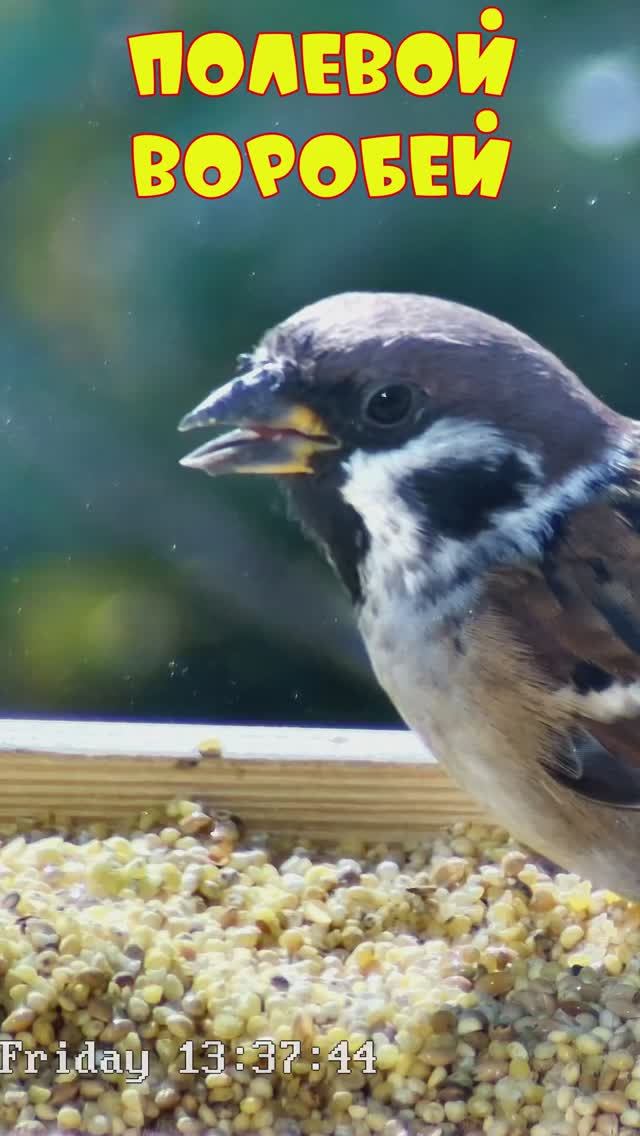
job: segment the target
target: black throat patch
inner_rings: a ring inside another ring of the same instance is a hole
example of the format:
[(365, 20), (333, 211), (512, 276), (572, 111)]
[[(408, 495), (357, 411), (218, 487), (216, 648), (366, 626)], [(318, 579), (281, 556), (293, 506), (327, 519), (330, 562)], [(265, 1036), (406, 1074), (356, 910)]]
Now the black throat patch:
[(308, 536), (319, 546), (322, 553), (329, 558), (338, 575), (347, 589), (354, 604), (360, 606), (364, 600), (360, 575), (360, 568), (370, 547), (369, 534), (359, 513), (344, 501), (339, 489), (339, 479), (332, 477), (307, 477), (301, 476), (283, 480), (286, 495), (294, 516)]

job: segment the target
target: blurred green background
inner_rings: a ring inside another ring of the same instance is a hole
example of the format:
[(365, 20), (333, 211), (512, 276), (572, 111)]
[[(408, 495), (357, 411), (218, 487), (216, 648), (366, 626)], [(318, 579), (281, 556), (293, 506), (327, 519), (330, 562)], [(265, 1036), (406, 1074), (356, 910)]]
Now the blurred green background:
[(478, 0), (244, 0), (236, 5), (186, 0), (0, 0), (0, 212), (3, 238), (0, 283), (0, 712), (6, 715), (64, 715), (181, 720), (392, 723), (396, 716), (373, 682), (341, 591), (314, 551), (288, 523), (276, 487), (256, 479), (212, 481), (176, 464), (191, 442), (175, 432), (178, 418), (231, 373), (237, 354), (251, 348), (264, 329), (307, 302), (344, 289), (412, 290), (438, 294), (478, 306), (519, 325), (563, 357), (591, 386), (620, 410), (640, 416), (638, 383), (640, 264), (640, 17), (637, 0), (504, 0), (505, 33), (519, 36), (519, 49), (508, 93), (499, 103), (503, 133), (514, 139), (513, 156), (501, 200), (367, 200), (360, 183), (334, 203), (317, 201), (290, 178), (278, 199), (261, 201), (250, 179), (219, 203), (200, 200), (181, 185), (170, 198), (138, 202), (132, 188), (128, 138), (140, 130), (167, 133), (184, 145), (199, 133), (223, 131), (239, 141), (270, 129), (289, 134), (298, 145), (315, 133), (470, 132), (475, 110), (492, 102), (448, 92), (430, 100), (413, 99), (391, 85), (384, 95), (362, 99), (250, 97), (241, 89), (218, 101), (186, 91), (177, 99), (138, 100), (129, 69), (126, 34), (182, 27), (189, 38), (211, 29), (227, 30), (249, 45), (258, 31), (371, 30), (394, 41), (424, 27), (446, 34), (478, 30)]

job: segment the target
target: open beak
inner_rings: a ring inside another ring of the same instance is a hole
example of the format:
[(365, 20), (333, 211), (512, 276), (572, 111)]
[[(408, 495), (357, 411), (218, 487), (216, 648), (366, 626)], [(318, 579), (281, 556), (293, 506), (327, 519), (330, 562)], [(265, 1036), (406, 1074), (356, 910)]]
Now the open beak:
[(291, 401), (280, 392), (272, 376), (257, 370), (233, 380), (214, 392), (183, 418), (179, 425), (181, 431), (208, 426), (231, 426), (235, 427), (194, 450), (181, 459), (180, 465), (201, 470), (211, 476), (229, 473), (250, 473), (283, 475), (313, 473), (311, 458), (319, 452), (339, 448), (319, 415), (303, 404)]

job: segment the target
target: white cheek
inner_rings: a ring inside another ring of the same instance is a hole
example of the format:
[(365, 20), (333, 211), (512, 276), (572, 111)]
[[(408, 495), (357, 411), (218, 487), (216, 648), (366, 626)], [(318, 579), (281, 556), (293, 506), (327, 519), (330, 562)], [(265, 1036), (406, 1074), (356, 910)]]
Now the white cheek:
[[(395, 482), (384, 469), (365, 462), (356, 470), (343, 489), (343, 497), (362, 517), (370, 537), (370, 548), (360, 569), (362, 588), (365, 598), (388, 597), (390, 604), (397, 593), (417, 595), (422, 587), (424, 574), (424, 538), (415, 516), (395, 490)], [(389, 608), (388, 615), (396, 621)]]
[(342, 490), (343, 497), (362, 517), (372, 541), (377, 546), (394, 545), (398, 556), (405, 559), (419, 554), (421, 530), (415, 516), (397, 491), (396, 483), (397, 479), (384, 462), (376, 463), (370, 455), (359, 452), (354, 454), (349, 463), (347, 480)]

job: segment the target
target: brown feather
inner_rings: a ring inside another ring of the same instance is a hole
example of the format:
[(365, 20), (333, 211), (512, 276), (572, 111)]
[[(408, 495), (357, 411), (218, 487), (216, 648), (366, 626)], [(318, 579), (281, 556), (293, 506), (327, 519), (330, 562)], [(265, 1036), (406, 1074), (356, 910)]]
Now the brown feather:
[[(493, 574), (489, 589), (491, 604), (503, 615), (516, 639), (529, 645), (534, 667), (547, 679), (559, 702), (566, 695), (566, 710), (571, 712), (571, 726), (600, 743), (611, 755), (611, 778), (620, 776), (624, 764), (640, 771), (640, 696), (637, 716), (623, 715), (612, 721), (603, 721), (589, 712), (589, 702), (580, 688), (580, 676), (590, 671), (613, 688), (640, 680), (640, 536), (628, 518), (636, 507), (640, 518), (640, 488), (636, 484), (622, 496), (577, 510), (547, 553), (541, 566), (520, 570), (502, 569)], [(558, 747), (550, 761), (561, 774), (576, 775), (575, 763), (567, 748)]]

